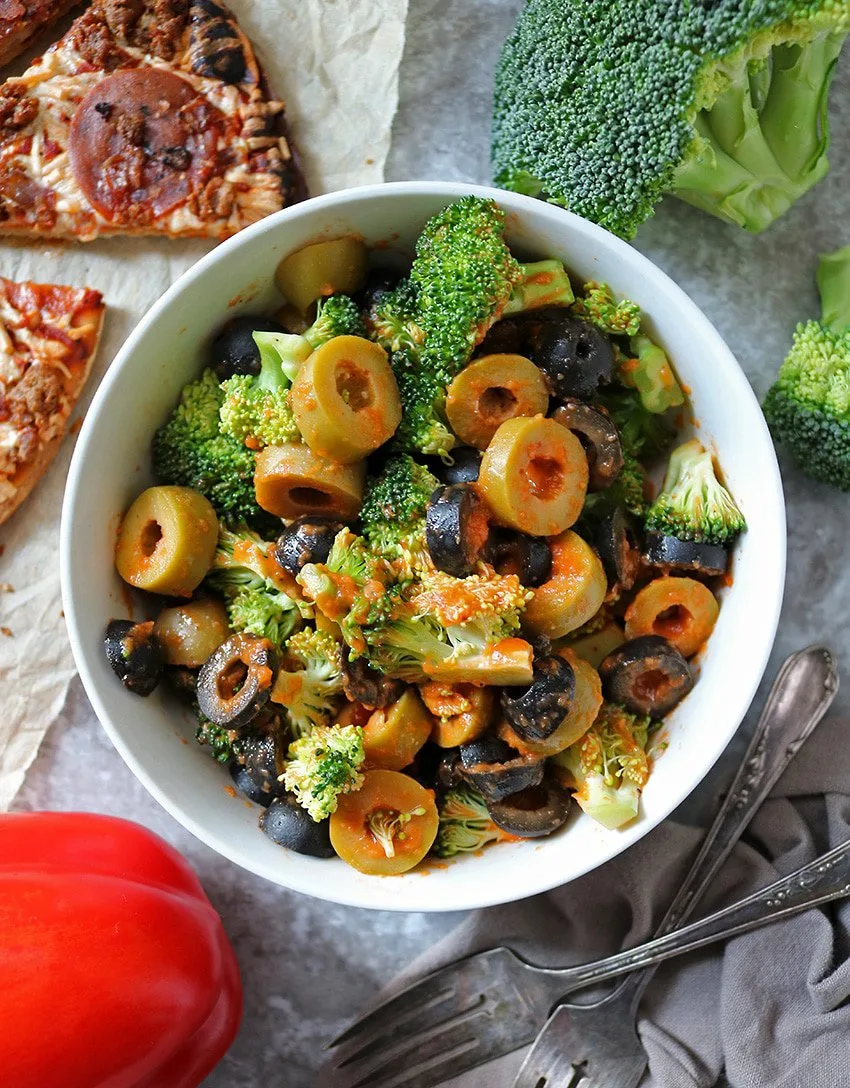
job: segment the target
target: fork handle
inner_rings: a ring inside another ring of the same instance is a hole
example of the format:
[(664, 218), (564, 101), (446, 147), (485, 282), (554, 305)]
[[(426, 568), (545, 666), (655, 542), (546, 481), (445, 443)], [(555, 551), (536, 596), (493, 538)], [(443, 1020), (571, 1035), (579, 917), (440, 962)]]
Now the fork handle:
[(544, 972), (551, 980), (553, 989), (563, 996), (588, 985), (595, 984), (631, 971), (652, 967), (673, 957), (750, 931), (771, 922), (783, 919), (850, 894), (850, 839), (843, 844), (767, 887), (698, 921), (641, 945), (590, 964)]
[[(706, 891), (764, 800), (831, 704), (838, 689), (839, 679), (836, 662), (830, 651), (824, 647), (812, 646), (789, 656), (779, 670), (740, 767), (685, 879), (656, 931), (655, 937), (670, 933), (684, 923)], [(617, 990), (620, 997), (628, 990), (636, 1002), (652, 977), (652, 969), (630, 975)]]

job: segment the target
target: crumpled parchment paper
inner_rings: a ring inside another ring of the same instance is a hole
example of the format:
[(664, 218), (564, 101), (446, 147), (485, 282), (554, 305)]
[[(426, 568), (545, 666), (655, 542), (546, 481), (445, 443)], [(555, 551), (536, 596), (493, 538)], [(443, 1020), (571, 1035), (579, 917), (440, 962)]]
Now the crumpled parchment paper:
[[(74, 668), (61, 611), (58, 560), (59, 521), (63, 490), (77, 425), (99, 381), (134, 325), (170, 284), (212, 246), (206, 242), (113, 238), (83, 245), (7, 242), (0, 237), (0, 273), (9, 278), (90, 286), (103, 292), (107, 306), (106, 322), (97, 359), (71, 432), (56, 460), (29, 499), (0, 530), (0, 811), (8, 808), (45, 733), (61, 711)], [(308, 186), (313, 195), (349, 186), (382, 181), (398, 94), (398, 71), (403, 49), (407, 0), (227, 0), (264, 66), (273, 94), (285, 101), (292, 134), (302, 155)]]

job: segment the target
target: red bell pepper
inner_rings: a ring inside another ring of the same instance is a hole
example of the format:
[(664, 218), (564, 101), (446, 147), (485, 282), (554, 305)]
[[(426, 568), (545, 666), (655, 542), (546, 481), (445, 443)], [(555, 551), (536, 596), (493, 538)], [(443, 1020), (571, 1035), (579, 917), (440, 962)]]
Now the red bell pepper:
[(242, 990), (236, 960), (218, 916), (186, 860), (156, 835), (134, 823), (92, 813), (8, 813), (0, 817), (0, 1081), (8, 1088), (196, 1088), (225, 1053), (237, 1032), (242, 1012)]

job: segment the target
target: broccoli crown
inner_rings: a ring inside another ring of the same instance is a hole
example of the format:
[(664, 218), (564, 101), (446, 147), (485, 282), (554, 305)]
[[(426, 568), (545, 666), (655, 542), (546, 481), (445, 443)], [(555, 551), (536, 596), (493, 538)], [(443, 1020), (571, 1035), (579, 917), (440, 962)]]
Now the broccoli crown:
[(391, 361), (399, 387), (404, 415), (395, 439), (399, 448), (445, 455), (456, 442), (444, 418), (445, 388), (464, 366), (492, 323), (500, 317), (515, 287), (523, 279), (521, 266), (512, 256), (504, 238), (505, 214), (493, 201), (469, 196), (450, 205), (427, 222), (418, 240), (410, 275), (410, 286), (392, 293), (381, 308), (378, 337), (392, 350)]
[(498, 185), (560, 204), (629, 239), (668, 190), (712, 213), (754, 231), (765, 228), (827, 171), (826, 95), (840, 49), (850, 24), (846, 0), (721, 0), (699, 4), (686, 0), (619, 0), (609, 4), (575, 0), (529, 0), (504, 48), (496, 71), (493, 129), (493, 170)]
[(609, 335), (633, 337), (640, 332), (641, 310), (638, 304), (626, 299), (617, 300), (608, 284), (590, 281), (584, 284), (583, 295), (576, 299), (572, 306), (572, 312), (590, 322)]
[(214, 724), (201, 714), (196, 708), (198, 720), (195, 736), (198, 743), (209, 747), (213, 758), (221, 763), (226, 763), (240, 754), (242, 747), (242, 741), (238, 731)]
[(285, 789), (294, 794), (299, 804), (305, 808), (314, 821), (319, 822), (337, 810), (339, 796), (356, 791), (363, 785), (364, 777), (360, 770), (365, 758), (362, 727), (350, 726), (317, 726), (307, 735), (294, 741), (289, 747), (288, 758), (284, 773)]
[(514, 839), (511, 835), (500, 828), (492, 821), (483, 797), (467, 786), (461, 786), (446, 792), (439, 805), (439, 825), (433, 851), (439, 857), (448, 858), (462, 853), (477, 852), (490, 843)]
[(287, 638), (300, 622), (301, 614), (309, 615), (309, 608), (291, 596), (270, 554), (271, 545), (246, 528), (234, 532), (221, 527), (212, 568), (206, 579), (207, 583), (224, 596), (231, 625), (235, 631), (244, 631), (266, 638), (279, 645)]
[(365, 336), (366, 332), (364, 322), (357, 304), (347, 295), (337, 294), (318, 301), (316, 318), (311, 326), (302, 334), (313, 349), (338, 336), (344, 335)]
[(288, 639), (284, 668), (279, 672), (272, 695), (273, 700), (286, 707), (291, 730), (296, 737), (302, 737), (317, 727), (325, 725), (332, 719), (338, 707), (338, 697), (343, 689), (343, 667), (341, 646), (330, 633), (312, 628), (304, 628)]
[(680, 539), (720, 545), (730, 545), (746, 527), (745, 519), (727, 489), (716, 478), (711, 455), (695, 438), (678, 447), (671, 455), (662, 490), (645, 514), (644, 523), (646, 528)]
[(424, 550), (425, 515), (428, 501), (440, 483), (427, 468), (419, 464), (406, 454), (401, 454), (389, 460), (380, 475), (368, 479), (360, 515), (365, 539), (373, 550), (385, 555), (394, 553), (401, 545), (412, 553)]
[[(261, 365), (258, 375), (236, 375), (222, 382), (223, 401), (220, 410), (220, 428), (222, 433), (254, 449), (300, 441), (301, 437), (289, 399), (290, 375), (296, 356), (303, 362), (304, 352), (296, 342), (301, 338), (294, 338), (288, 334), (255, 333), (254, 338), (260, 350)], [(282, 345), (283, 340), (289, 345), (295, 339), (294, 348)]]
[(383, 295), (371, 306), (365, 321), (367, 334), (381, 345), (389, 353), (397, 352), (405, 349), (417, 349), (424, 341), (424, 333), (415, 322), (417, 289), (410, 279), (402, 279), (393, 290)]
[(607, 828), (614, 829), (628, 822), (637, 814), (640, 792), (649, 778), (649, 765), (646, 749), (651, 722), (649, 716), (638, 716), (615, 704), (604, 702), (593, 725), (581, 739), (555, 758), (555, 763), (569, 772), (576, 790), (574, 797), (584, 811)]
[(152, 446), (154, 474), (164, 483), (190, 487), (206, 496), (222, 519), (230, 523), (245, 522), (259, 527), (269, 524), (269, 515), (256, 504), (253, 480), (255, 465), (254, 454), (239, 442), (219, 432), (219, 413), (224, 397), (213, 370), (206, 370), (199, 379), (184, 387), (178, 404), (165, 424), (156, 431)]
[(804, 472), (814, 478), (843, 490), (850, 490), (850, 246), (822, 258), (818, 280), (821, 293), (823, 320), (798, 325), (790, 350), (764, 403), (764, 412), (774, 437), (788, 447)]

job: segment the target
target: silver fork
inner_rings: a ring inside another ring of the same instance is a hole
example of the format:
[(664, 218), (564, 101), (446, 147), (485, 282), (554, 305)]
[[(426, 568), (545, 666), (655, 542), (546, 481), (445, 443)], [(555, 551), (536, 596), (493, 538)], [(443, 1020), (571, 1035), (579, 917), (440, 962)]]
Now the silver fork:
[[(647, 946), (617, 954), (599, 963), (553, 971), (529, 965), (505, 947), (466, 957), (418, 981), (353, 1024), (330, 1045), (337, 1048), (327, 1072), (338, 1088), (428, 1088), (531, 1042), (557, 1001), (572, 991), (735, 933), (742, 920), (748, 929), (789, 912), (787, 906), (756, 896), (721, 913), (652, 944), (656, 958), (642, 960)], [(742, 827), (833, 700), (838, 680), (831, 654), (822, 648), (812, 648), (791, 656), (780, 672), (757, 730), (760, 741), (753, 741), (723, 809), (725, 830), (731, 835), (739, 823)], [(700, 866), (685, 905), (677, 896), (677, 918), (729, 852), (732, 843), (717, 858), (704, 846), (691, 874)], [(791, 900), (793, 912), (826, 900), (797, 897)], [(828, 899), (845, 893), (843, 875), (839, 891), (830, 884)], [(828, 873), (836, 872), (839, 859), (831, 860)]]
[[(684, 882), (657, 929), (656, 936), (667, 934), (683, 925), (778, 778), (831, 703), (838, 689), (838, 674), (827, 650), (810, 648), (789, 657), (778, 674), (742, 764)], [(513, 1088), (637, 1088), (648, 1063), (636, 1029), (639, 1002), (655, 971), (654, 966), (632, 973), (606, 997), (589, 1005), (566, 1001), (553, 1012), (526, 1057), (515, 1080)], [(818, 698), (818, 673), (822, 689)]]

